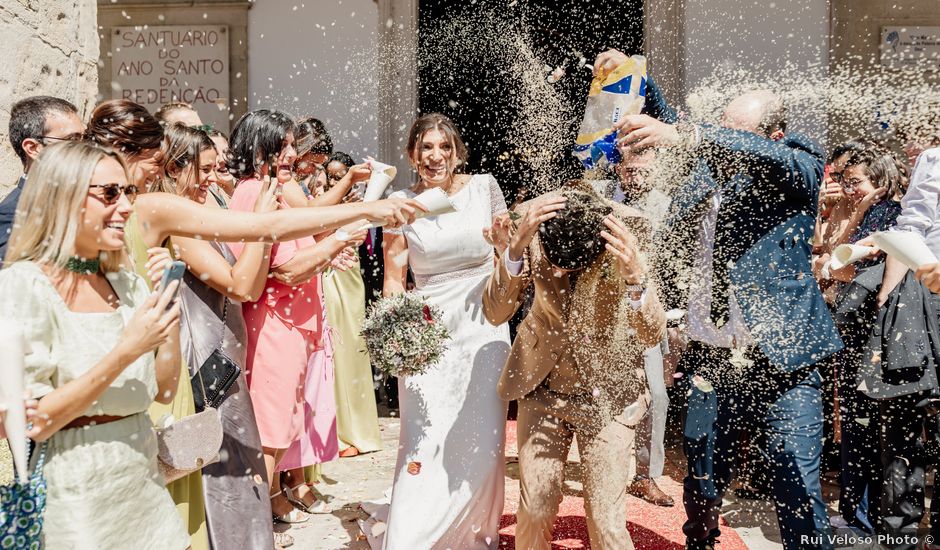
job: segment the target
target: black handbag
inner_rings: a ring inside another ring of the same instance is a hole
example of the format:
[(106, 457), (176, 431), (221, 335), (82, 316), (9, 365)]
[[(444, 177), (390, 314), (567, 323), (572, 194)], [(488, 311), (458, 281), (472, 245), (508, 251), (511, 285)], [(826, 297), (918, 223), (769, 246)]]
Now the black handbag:
[(241, 370), (237, 364), (224, 354), (222, 350), (225, 334), (228, 300), (226, 296), (224, 300), (222, 320), (222, 334), (219, 344), (191, 378), (191, 382), (195, 404), (196, 411), (200, 412), (207, 407), (218, 409), (224, 400), (228, 391), (236, 382)]

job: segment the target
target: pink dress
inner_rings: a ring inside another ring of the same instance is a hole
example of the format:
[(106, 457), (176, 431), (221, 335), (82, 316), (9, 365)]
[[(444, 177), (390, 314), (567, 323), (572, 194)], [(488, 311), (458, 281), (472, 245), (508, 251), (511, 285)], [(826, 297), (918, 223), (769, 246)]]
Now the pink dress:
[(277, 467), (276, 471), (285, 471), (324, 463), (338, 458), (338, 448), (336, 406), (334, 387), (334, 355), (333, 332), (324, 313), (323, 321), (322, 344), (313, 354), (308, 365), (305, 387), (304, 420), (304, 434), (293, 443)]
[[(248, 334), (247, 343), (247, 378), (251, 400), (254, 407), (262, 445), (269, 448), (286, 449), (301, 436), (304, 428), (304, 395), (308, 364), (321, 339), (323, 311), (319, 276), (295, 287), (289, 287), (272, 277), (267, 280), (262, 298), (255, 302), (242, 304)], [(258, 179), (248, 179), (239, 183), (228, 206), (231, 210), (252, 211), (262, 185)], [(271, 270), (286, 263), (301, 249), (317, 243), (311, 236), (300, 239), (273, 244), (271, 252)], [(229, 243), (231, 249), (237, 258), (245, 247), (243, 243)], [(283, 201), (279, 208), (291, 208)]]

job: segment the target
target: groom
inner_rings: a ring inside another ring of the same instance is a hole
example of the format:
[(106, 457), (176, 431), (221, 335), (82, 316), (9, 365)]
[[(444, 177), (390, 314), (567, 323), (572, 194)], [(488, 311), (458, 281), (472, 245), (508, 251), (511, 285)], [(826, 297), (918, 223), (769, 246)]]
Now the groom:
[(522, 204), (515, 210), (521, 217), (483, 294), (483, 311), (493, 325), (508, 321), (521, 304), (527, 285), (534, 285), (534, 304), (520, 326), (497, 389), (503, 399), (519, 401), (518, 428), (521, 491), (515, 545), (521, 549), (549, 549), (553, 523), (561, 501), (565, 462), (575, 433), (578, 439), (589, 533), (592, 548), (621, 550), (634, 548), (626, 527), (627, 454), (633, 445), (635, 427), (646, 411), (648, 402), (642, 356), (643, 350), (661, 341), (665, 332), (665, 315), (654, 288), (649, 284), (636, 240), (647, 236), (647, 220), (635, 209), (600, 198), (587, 183), (575, 179), (559, 191), (554, 191)]

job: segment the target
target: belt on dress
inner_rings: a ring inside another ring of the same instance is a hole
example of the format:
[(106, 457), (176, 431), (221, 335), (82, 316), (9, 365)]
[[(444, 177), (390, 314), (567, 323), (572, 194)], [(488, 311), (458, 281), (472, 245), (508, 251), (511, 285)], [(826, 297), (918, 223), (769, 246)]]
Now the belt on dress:
[(126, 416), (104, 415), (95, 415), (91, 416), (82, 416), (75, 419), (66, 425), (63, 429), (70, 429), (89, 426), (100, 425), (113, 422), (127, 418)]
[(455, 280), (479, 276), (489, 275), (494, 270), (494, 264), (492, 258), (488, 258), (483, 263), (470, 267), (448, 272), (433, 274), (421, 274), (413, 273), (414, 277), (415, 283), (418, 288)]

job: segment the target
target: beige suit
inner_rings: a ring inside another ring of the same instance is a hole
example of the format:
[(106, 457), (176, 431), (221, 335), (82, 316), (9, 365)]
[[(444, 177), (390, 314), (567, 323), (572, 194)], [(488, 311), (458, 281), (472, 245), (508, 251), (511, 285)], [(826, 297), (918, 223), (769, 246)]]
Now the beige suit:
[[(543, 256), (537, 235), (526, 251), (523, 272), (518, 276), (511, 276), (501, 258), (482, 296), (485, 317), (494, 325), (508, 321), (521, 304), (526, 286), (534, 284), (534, 301), (531, 310), (520, 326), (497, 389), (503, 399), (519, 401), (518, 431), (521, 493), (515, 542), (518, 549), (550, 549), (551, 530), (561, 500), (565, 460), (574, 434), (578, 434), (588, 525), (592, 548), (620, 550), (633, 547), (626, 527), (627, 454), (632, 446), (635, 426), (646, 411), (647, 401), (642, 351), (661, 341), (665, 332), (665, 315), (654, 288), (650, 287), (640, 307), (631, 302), (614, 258), (606, 252), (579, 275), (574, 293), (568, 275), (554, 269)], [(644, 242), (648, 236), (648, 222), (640, 211), (610, 202), (615, 214)], [(515, 210), (522, 215), (531, 204), (531, 200)]]

